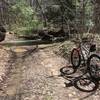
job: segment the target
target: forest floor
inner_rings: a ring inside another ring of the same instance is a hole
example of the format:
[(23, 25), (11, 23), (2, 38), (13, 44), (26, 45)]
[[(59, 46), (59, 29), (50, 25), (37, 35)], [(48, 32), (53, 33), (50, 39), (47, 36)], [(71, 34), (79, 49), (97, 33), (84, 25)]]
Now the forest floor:
[[(71, 87), (66, 87), (64, 83), (69, 81), (60, 76), (60, 69), (65, 66), (67, 67), (69, 64), (69, 62), (62, 57), (58, 55), (55, 54), (55, 48), (51, 46), (42, 45), (44, 46), (40, 47), (42, 46), (39, 46), (40, 49), (33, 50), (33, 52), (23, 53), (24, 52), (23, 48), (34, 48), (34, 46), (29, 47), (23, 46), (25, 47), (15, 47), (17, 51), (18, 52), (12, 53), (5, 51), (8, 50), (9, 52), (9, 48), (1, 48), (0, 51), (0, 69), (3, 68), (4, 68), (4, 70), (0, 70), (1, 80), (5, 79), (5, 80), (1, 82), (0, 96), (0, 100), (99, 100), (100, 98), (100, 94), (99, 89), (93, 92), (88, 93), (80, 91), (73, 86)], [(21, 48), (23, 52), (20, 52)], [(7, 69), (9, 69), (9, 72), (7, 72)], [(5, 67), (6, 65), (6, 69)]]

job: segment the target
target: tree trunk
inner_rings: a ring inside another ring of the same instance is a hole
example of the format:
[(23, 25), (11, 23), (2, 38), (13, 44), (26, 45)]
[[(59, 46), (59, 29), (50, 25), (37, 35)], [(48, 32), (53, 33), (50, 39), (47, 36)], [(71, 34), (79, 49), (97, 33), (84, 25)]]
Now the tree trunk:
[(94, 32), (96, 33), (100, 33), (100, 0), (95, 0), (94, 9), (94, 25), (95, 23), (94, 28)]
[(43, 20), (44, 27), (47, 27), (47, 20), (43, 10), (41, 4), (40, 6), (39, 0), (35, 0), (37, 1), (37, 5), (38, 5), (41, 11), (41, 13), (43, 17), (43, 18), (44, 22)]

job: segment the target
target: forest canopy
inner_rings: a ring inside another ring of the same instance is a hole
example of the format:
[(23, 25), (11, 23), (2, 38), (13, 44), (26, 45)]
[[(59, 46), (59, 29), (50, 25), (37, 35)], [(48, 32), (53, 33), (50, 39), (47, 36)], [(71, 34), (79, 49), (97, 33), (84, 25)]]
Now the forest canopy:
[(36, 30), (41, 29), (44, 27), (48, 27), (49, 28), (53, 27), (56, 28), (60, 28), (62, 27), (67, 30), (71, 28), (72, 27), (76, 29), (79, 33), (88, 32), (94, 32), (99, 33), (100, 31), (99, 24), (100, 26), (100, 14), (99, 16), (100, 10), (100, 6), (99, 8), (100, 1), (98, 0), (1, 0), (0, 3), (0, 21), (6, 28), (7, 29), (16, 32), (20, 34), (31, 34), (34, 29)]

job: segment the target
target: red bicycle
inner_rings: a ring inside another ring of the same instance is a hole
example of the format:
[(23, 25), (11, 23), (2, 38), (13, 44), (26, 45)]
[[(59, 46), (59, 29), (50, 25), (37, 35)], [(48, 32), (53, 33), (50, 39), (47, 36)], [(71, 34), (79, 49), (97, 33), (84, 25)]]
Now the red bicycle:
[(95, 53), (96, 49), (96, 45), (94, 44), (92, 43), (94, 42), (87, 41), (87, 38), (83, 38), (82, 42), (80, 42), (78, 47), (73, 49), (71, 53), (71, 63), (74, 69), (77, 70), (80, 65), (88, 66), (87, 67), (86, 71), (87, 70), (88, 71), (92, 78), (96, 79), (100, 79), (100, 58), (99, 54), (97, 54)]

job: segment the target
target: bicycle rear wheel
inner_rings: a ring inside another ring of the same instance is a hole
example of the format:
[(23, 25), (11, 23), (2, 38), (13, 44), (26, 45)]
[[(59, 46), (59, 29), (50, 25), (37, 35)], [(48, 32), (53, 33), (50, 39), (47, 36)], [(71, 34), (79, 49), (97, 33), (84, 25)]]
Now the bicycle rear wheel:
[(71, 53), (71, 63), (74, 69), (76, 69), (80, 66), (81, 62), (81, 57), (79, 51), (77, 49), (73, 49)]
[(74, 87), (80, 90), (80, 91), (87, 92), (91, 92), (97, 90), (99, 86), (99, 81), (94, 80), (90, 78), (85, 78), (83, 77), (74, 81)]
[(95, 54), (91, 55), (88, 59), (87, 64), (90, 76), (95, 79), (100, 80), (100, 56), (96, 55), (98, 54)]

